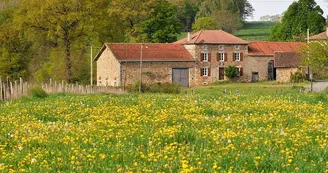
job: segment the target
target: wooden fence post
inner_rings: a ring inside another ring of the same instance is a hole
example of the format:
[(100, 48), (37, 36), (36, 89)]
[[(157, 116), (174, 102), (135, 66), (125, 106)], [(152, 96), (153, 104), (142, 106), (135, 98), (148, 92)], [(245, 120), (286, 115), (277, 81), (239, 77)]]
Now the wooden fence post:
[(24, 86), (22, 77), (18, 78), (20, 79), (20, 95), (23, 95), (24, 93)]
[(15, 98), (19, 98), (19, 94), (18, 89), (17, 80), (15, 80), (14, 83), (14, 88)]
[(64, 87), (64, 80), (62, 80), (61, 87), (62, 88), (62, 92), (65, 92)]
[(10, 85), (9, 77), (7, 77), (6, 86), (7, 84), (7, 99), (10, 99), (11, 98), (11, 94)]
[(10, 94), (13, 99), (14, 97), (13, 84), (14, 83), (10, 82)]
[(51, 77), (49, 80), (49, 92), (52, 93), (53, 92), (52, 79)]

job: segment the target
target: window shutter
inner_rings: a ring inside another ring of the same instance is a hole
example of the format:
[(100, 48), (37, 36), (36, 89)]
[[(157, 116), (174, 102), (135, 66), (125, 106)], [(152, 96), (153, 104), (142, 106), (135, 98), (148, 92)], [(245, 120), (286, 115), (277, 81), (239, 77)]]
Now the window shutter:
[(211, 53), (208, 53), (208, 62), (211, 62)]
[(233, 61), (237, 60), (235, 58), (235, 53), (233, 53)]
[(200, 76), (203, 76), (202, 72), (202, 68), (200, 68)]
[(240, 71), (240, 76), (243, 76), (243, 68), (241, 66)]
[(219, 58), (219, 53), (217, 53), (217, 61), (221, 60)]
[(208, 76), (211, 76), (211, 68), (209, 66), (208, 71)]
[(227, 62), (228, 60), (228, 58), (227, 53), (224, 53), (224, 61)]
[(202, 62), (203, 61), (202, 54), (201, 52), (200, 54), (200, 61)]
[(243, 53), (240, 53), (240, 61), (243, 61)]

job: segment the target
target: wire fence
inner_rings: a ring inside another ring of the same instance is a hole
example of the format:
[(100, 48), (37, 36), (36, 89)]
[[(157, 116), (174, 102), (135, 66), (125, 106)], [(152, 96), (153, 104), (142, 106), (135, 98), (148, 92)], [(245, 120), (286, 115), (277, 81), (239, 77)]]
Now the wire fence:
[(4, 79), (0, 77), (0, 101), (4, 101), (13, 99), (17, 99), (28, 95), (33, 87), (37, 87), (37, 86), (41, 87), (48, 93), (61, 93), (84, 94), (98, 94), (103, 93), (120, 94), (124, 94), (127, 92), (123, 90), (124, 89), (107, 86), (97, 86), (85, 85), (81, 85), (77, 83), (73, 84), (69, 84), (69, 83), (63, 81), (59, 82), (50, 80), (46, 83), (42, 83), (38, 84), (34, 83), (24, 82), (22, 78), (18, 80), (12, 81), (8, 78)]

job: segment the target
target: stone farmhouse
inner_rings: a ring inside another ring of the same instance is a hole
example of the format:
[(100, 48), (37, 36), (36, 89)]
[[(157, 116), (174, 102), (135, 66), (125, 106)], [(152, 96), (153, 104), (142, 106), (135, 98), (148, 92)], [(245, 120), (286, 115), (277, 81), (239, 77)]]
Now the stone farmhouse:
[(327, 27), (325, 32), (320, 33), (316, 35), (311, 36), (310, 39), (311, 41), (315, 41), (319, 40), (326, 41), (328, 40), (328, 27)]
[(224, 69), (230, 65), (236, 66), (239, 70), (238, 80), (243, 81), (252, 82), (262, 80), (276, 80), (280, 82), (288, 82), (291, 74), (298, 70), (299, 60), (297, 52), (304, 43), (294, 42), (248, 42), (232, 35), (221, 30), (202, 30), (186, 37), (173, 43), (162, 44), (144, 43), (136, 43), (132, 44), (126, 43), (106, 43), (97, 54), (94, 60), (97, 64), (97, 86), (123, 86), (132, 85), (138, 82), (147, 83), (175, 83), (185, 87), (202, 85), (206, 85), (214, 82), (228, 80), (224, 73)]

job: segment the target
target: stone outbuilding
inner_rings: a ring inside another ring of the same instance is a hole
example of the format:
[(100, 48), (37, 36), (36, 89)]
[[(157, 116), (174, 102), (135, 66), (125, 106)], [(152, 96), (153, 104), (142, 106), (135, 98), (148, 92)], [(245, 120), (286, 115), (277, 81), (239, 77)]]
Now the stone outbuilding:
[[(294, 53), (299, 51), (301, 46), (305, 46), (305, 43), (297, 42), (250, 42), (248, 49), (249, 49), (247, 58), (245, 58), (245, 81), (251, 81), (272, 80), (281, 79), (280, 75), (283, 73), (277, 73), (277, 68), (275, 65), (275, 52), (294, 52)], [(290, 69), (285, 68), (288, 74), (290, 74)], [(286, 62), (288, 62), (288, 56), (284, 56)], [(281, 57), (278, 64), (280, 65), (282, 61)], [(284, 82), (288, 82), (285, 79)], [(291, 57), (292, 59), (296, 57)], [(294, 59), (292, 60), (294, 63)]]
[(301, 61), (299, 53), (293, 52), (275, 52), (274, 57), (274, 67), (276, 68), (276, 72), (277, 76), (276, 81), (282, 83), (290, 82), (291, 76), (301, 69), (300, 68)]
[(194, 58), (191, 55), (182, 45), (174, 44), (153, 44), (149, 43), (145, 44), (135, 43), (137, 44), (106, 43), (101, 49), (94, 59), (97, 63), (97, 86), (124, 86), (133, 85), (141, 81), (144, 83), (173, 83), (180, 84), (184, 87), (188, 87), (194, 83), (193, 77), (192, 79), (195, 62)]

